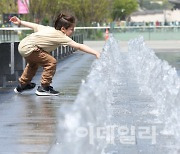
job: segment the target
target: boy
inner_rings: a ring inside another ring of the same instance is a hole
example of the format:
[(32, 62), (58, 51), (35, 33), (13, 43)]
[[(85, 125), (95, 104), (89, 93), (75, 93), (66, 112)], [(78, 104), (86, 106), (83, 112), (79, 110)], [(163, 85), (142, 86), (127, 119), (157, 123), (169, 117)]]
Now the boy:
[(54, 90), (52, 86), (50, 86), (51, 82), (56, 70), (56, 59), (49, 54), (51, 51), (55, 50), (58, 46), (63, 45), (68, 45), (79, 50), (95, 55), (97, 59), (98, 58), (100, 57), (100, 53), (83, 44), (77, 43), (70, 38), (74, 31), (75, 23), (75, 18), (72, 16), (61, 14), (60, 13), (55, 21), (54, 27), (45, 26), (33, 23), (20, 20), (20, 19), (15, 16), (10, 19), (10, 21), (19, 26), (21, 25), (32, 29), (36, 32), (28, 36), (23, 39), (20, 43), (18, 47), (19, 53), (26, 59), (27, 63), (23, 73), (19, 79), (19, 85), (13, 90), (17, 93), (21, 93), (26, 90), (30, 90), (34, 88), (35, 88), (36, 84), (31, 82), (32, 79), (35, 75), (39, 65), (43, 67), (43, 71), (41, 80), (41, 84), (36, 91), (36, 95), (41, 96), (59, 95), (59, 92)]

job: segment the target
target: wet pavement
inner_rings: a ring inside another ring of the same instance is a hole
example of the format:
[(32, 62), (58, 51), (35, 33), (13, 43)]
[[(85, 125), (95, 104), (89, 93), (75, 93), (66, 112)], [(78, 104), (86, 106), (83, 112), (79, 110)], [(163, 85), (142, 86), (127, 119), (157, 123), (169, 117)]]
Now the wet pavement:
[[(28, 154), (33, 153), (43, 154), (48, 153), (52, 146), (56, 142), (57, 124), (58, 115), (57, 111), (63, 103), (67, 103), (71, 104), (75, 100), (81, 81), (85, 79), (87, 75), (92, 62), (95, 58), (91, 55), (85, 54), (81, 52), (75, 52), (73, 55), (63, 60), (59, 63), (57, 67), (57, 71), (53, 81), (53, 86), (56, 90), (60, 91), (60, 96), (54, 97), (39, 97), (35, 95), (35, 90), (30, 91), (19, 95), (14, 94), (13, 88), (1, 88), (0, 91), (0, 154)], [(33, 82), (39, 83), (40, 77), (40, 72), (38, 72), (36, 76), (33, 80)]]
[[(14, 94), (12, 87), (6, 88), (0, 88), (0, 154), (45, 154), (52, 153), (53, 149), (56, 144), (59, 124), (58, 122), (59, 114), (59, 110), (62, 104), (68, 104), (71, 106), (75, 100), (81, 83), (85, 80), (90, 71), (91, 65), (95, 58), (91, 55), (85, 54), (82, 52), (75, 52), (73, 55), (61, 61), (58, 65), (56, 74), (53, 80), (53, 87), (60, 92), (60, 96), (52, 97), (40, 97), (35, 95), (35, 90), (24, 93), (21, 95)], [(156, 107), (150, 95), (141, 92), (136, 90), (138, 85), (136, 83), (133, 78), (128, 78), (129, 74), (125, 71), (129, 69), (125, 67), (123, 76), (119, 79), (124, 81), (125, 85), (123, 86), (117, 85), (117, 93), (114, 93), (114, 96), (120, 93), (123, 100), (116, 100), (116, 103), (112, 106), (113, 116), (112, 120), (113, 124), (124, 126), (129, 130), (133, 131), (135, 127), (142, 130), (148, 129), (152, 134), (153, 132), (154, 126), (158, 126), (156, 132), (159, 133), (161, 129), (162, 125), (155, 121), (156, 117), (149, 113)], [(117, 135), (117, 145), (109, 145), (106, 150), (106, 152), (111, 151), (112, 154), (134, 154), (138, 153), (145, 154), (151, 154), (155, 152), (159, 154), (166, 153), (168, 148), (163, 149), (166, 145), (163, 143), (170, 140), (171, 136), (160, 136), (153, 140), (153, 135), (145, 139), (138, 139), (134, 144), (134, 140), (128, 139), (123, 141), (131, 144), (119, 144), (120, 142)], [(84, 42), (100, 51), (103, 47), (104, 41), (98, 42)], [(33, 81), (38, 84), (40, 80), (40, 73), (39, 71)], [(127, 90), (132, 87), (132, 91)], [(158, 143), (152, 144), (153, 141)], [(132, 109), (136, 107), (136, 111)], [(120, 118), (114, 118), (116, 117), (122, 117)]]

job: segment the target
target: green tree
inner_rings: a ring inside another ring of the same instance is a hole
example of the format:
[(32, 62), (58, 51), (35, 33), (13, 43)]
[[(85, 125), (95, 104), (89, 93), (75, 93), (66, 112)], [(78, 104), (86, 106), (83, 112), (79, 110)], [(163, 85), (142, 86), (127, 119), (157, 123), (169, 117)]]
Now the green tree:
[(112, 8), (112, 16), (113, 20), (118, 20), (116, 19), (124, 20), (133, 12), (136, 10), (137, 10), (138, 6), (138, 2), (135, 0), (114, 0)]
[[(107, 19), (110, 15), (109, 7), (112, 0), (50, 0), (29, 0), (29, 14), (25, 15), (23, 15), (23, 19), (26, 20), (34, 22), (52, 25), (55, 18), (60, 12), (68, 13), (72, 14), (76, 16), (78, 20), (78, 25), (85, 26), (89, 26), (94, 22), (101, 22)], [(10, 1), (4, 0), (0, 0), (0, 5), (2, 6), (1, 13), (8, 13), (10, 12), (17, 13), (17, 0), (8, 0)], [(9, 4), (13, 2), (13, 5)], [(14, 8), (11, 7), (14, 6)]]
[(63, 0), (55, 0), (51, 1), (47, 0), (30, 0), (30, 4), (29, 9), (30, 12), (28, 16), (26, 16), (30, 19), (28, 20), (36, 20), (33, 22), (40, 22), (38, 23), (48, 24), (52, 25), (52, 24), (54, 20), (58, 13), (59, 15), (60, 11), (61, 13), (63, 9)]
[(16, 1), (12, 0), (7, 0), (9, 1), (5, 0), (0, 0), (0, 4), (1, 8), (0, 10), (0, 14), (7, 13), (17, 13), (17, 5)]
[(93, 22), (100, 22), (103, 20), (108, 16), (108, 12), (109, 0), (55, 0), (51, 1), (47, 0), (30, 0), (30, 9), (29, 7), (30, 13), (30, 19), (38, 19), (40, 22), (45, 18), (51, 23), (60, 12), (63, 12), (67, 13), (67, 12), (76, 16), (78, 20), (79, 25), (88, 25), (92, 23)]
[(80, 25), (84, 25), (85, 26), (89, 25), (93, 22), (100, 22), (105, 19), (108, 15), (109, 11), (108, 9), (110, 1), (108, 0), (63, 0), (62, 5), (63, 3), (64, 8), (66, 8), (66, 10), (70, 10), (77, 18)]

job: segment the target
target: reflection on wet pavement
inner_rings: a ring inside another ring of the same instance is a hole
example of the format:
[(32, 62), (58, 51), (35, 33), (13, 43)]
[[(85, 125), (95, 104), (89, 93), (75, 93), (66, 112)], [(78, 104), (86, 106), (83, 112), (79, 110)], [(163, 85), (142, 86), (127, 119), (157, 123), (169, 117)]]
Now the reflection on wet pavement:
[[(57, 68), (57, 72), (54, 78), (54, 82), (53, 84), (54, 88), (60, 91), (60, 96), (54, 97), (39, 97), (34, 94), (35, 90), (24, 93), (21, 95), (14, 95), (13, 88), (0, 89), (0, 154), (15, 154), (36, 153), (41, 154), (48, 153), (51, 147), (56, 141), (56, 134), (58, 114), (57, 111), (61, 106), (62, 103), (73, 103), (76, 97), (81, 81), (85, 79), (92, 62), (94, 59), (94, 57), (90, 55), (84, 54), (81, 52), (77, 52), (67, 59), (66, 59), (59, 63)], [(38, 84), (40, 76), (40, 73), (34, 79)]]

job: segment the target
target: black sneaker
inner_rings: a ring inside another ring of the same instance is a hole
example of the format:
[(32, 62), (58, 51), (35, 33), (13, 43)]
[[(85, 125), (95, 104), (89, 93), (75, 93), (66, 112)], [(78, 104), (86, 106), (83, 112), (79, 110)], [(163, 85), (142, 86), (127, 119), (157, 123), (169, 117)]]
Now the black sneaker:
[(30, 83), (25, 86), (18, 85), (14, 90), (15, 93), (22, 93), (24, 91), (33, 90), (31, 89), (35, 88), (36, 84), (34, 83)]
[(40, 85), (36, 91), (36, 95), (41, 96), (55, 96), (59, 95), (59, 92), (54, 90), (52, 86), (48, 86), (44, 88), (41, 86)]

